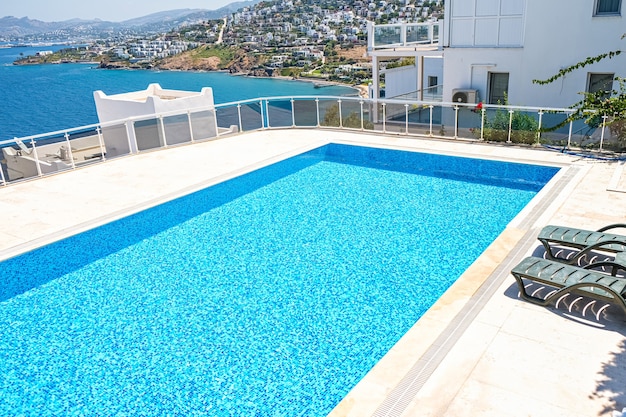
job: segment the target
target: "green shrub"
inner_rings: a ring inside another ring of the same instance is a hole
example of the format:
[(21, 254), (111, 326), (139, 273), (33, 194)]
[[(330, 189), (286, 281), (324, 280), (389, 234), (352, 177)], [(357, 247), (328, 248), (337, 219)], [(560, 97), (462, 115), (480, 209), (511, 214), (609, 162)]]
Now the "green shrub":
[[(322, 126), (340, 127), (339, 110), (339, 104), (334, 104), (328, 108), (321, 123)], [(342, 119), (343, 119), (341, 124), (343, 127), (361, 129), (361, 117), (359, 113), (355, 112), (351, 112), (351, 113), (347, 115), (342, 114)], [(374, 128), (374, 124), (368, 120), (363, 120), (363, 128), (366, 129), (371, 130)]]

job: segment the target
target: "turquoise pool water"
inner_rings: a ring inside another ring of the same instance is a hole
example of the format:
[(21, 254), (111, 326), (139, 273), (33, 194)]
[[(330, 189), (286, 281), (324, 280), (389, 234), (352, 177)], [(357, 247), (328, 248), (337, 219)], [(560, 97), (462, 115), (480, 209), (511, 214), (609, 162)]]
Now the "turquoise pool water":
[(483, 251), (547, 181), (558, 171), (554, 168), (337, 145), (327, 146), (0, 263), (0, 415), (108, 415), (325, 416)]

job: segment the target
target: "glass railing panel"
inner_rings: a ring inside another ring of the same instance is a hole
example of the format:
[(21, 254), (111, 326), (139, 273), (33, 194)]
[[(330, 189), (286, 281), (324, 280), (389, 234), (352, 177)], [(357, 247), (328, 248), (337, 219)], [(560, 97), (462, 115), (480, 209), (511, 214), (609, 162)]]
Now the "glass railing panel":
[(407, 112), (408, 108), (404, 104), (390, 103), (385, 104), (385, 118), (386, 116), (385, 130), (386, 132), (399, 133), (407, 133)]
[(186, 113), (185, 114), (177, 115), (163, 117), (163, 124), (165, 135), (165, 140), (168, 146), (176, 145), (191, 142), (191, 135), (189, 119)]
[(567, 114), (554, 112), (547, 112), (543, 114), (542, 121), (539, 143), (552, 147), (564, 148), (568, 146), (570, 125)]
[(610, 117), (606, 119), (606, 125), (602, 134), (602, 126), (598, 127), (598, 130), (600, 146), (603, 151), (620, 152), (626, 151), (626, 122), (622, 120), (615, 121), (614, 118)]
[(30, 141), (24, 141), (19, 145), (5, 145), (1, 148), (2, 154), (2, 174), (6, 183), (37, 177), (39, 173), (37, 166), (37, 161)]
[[(599, 130), (586, 124), (583, 120), (576, 120), (572, 122), (571, 135), (569, 133), (570, 129), (569, 126), (565, 126), (557, 132), (564, 134), (564, 139), (559, 142), (554, 141), (553, 144), (558, 146), (562, 144), (562, 148), (566, 148), (570, 147), (583, 149), (592, 147), (591, 145), (593, 141), (592, 137), (600, 134)], [(548, 135), (544, 132), (541, 137), (545, 137)]]
[[(72, 161), (77, 161), (77, 157), (70, 152), (70, 146), (64, 134), (60, 133), (55, 133), (48, 136), (44, 135), (39, 137), (35, 140), (35, 150), (23, 150), (22, 155), (37, 159), (39, 162), (39, 168), (41, 175), (45, 175), (72, 169), (74, 166)], [(28, 146), (32, 145), (31, 141)]]
[(508, 110), (504, 108), (489, 108), (485, 110), (483, 134), (483, 140), (490, 142), (507, 142), (508, 140), (509, 123), (510, 115)]
[(366, 130), (378, 130), (382, 128), (376, 126), (374, 114), (374, 106), (372, 102), (368, 101), (363, 101), (363, 128)]
[(9, 145), (0, 145), (0, 186), (3, 186), (7, 184), (11, 181), (9, 177), (8, 166), (9, 162), (7, 158), (11, 156), (15, 150)]
[(374, 29), (374, 46), (381, 46), (395, 44), (399, 44), (401, 41), (401, 26), (376, 26)]
[(344, 128), (359, 129), (365, 127), (361, 117), (361, 106), (359, 101), (354, 100), (341, 100), (341, 107), (342, 125)]
[(220, 131), (220, 135), (224, 130), (230, 131), (237, 127), (243, 131), (248, 131), (262, 129), (264, 126), (265, 109), (262, 109), (259, 102), (253, 102), (251, 103), (243, 104), (238, 107), (236, 105), (224, 107), (220, 107), (216, 109), (217, 125)]
[(261, 109), (261, 105), (259, 102), (257, 102), (241, 105), (241, 115), (242, 127), (244, 131), (248, 131), (253, 130), (262, 129), (266, 124), (267, 117), (266, 116), (265, 109)]
[[(71, 151), (71, 156), (74, 166), (83, 165), (101, 162), (104, 158), (106, 151), (97, 128), (74, 131), (68, 134)], [(68, 153), (65, 151), (66, 145), (62, 145), (58, 152), (59, 158), (66, 164), (71, 165)]]
[(454, 108), (447, 106), (440, 106), (440, 116), (438, 120), (433, 119), (433, 136), (444, 137), (454, 137), (455, 133), (455, 122), (456, 112)]
[[(238, 107), (236, 106), (229, 106), (223, 107), (216, 108), (215, 113), (216, 120), (219, 131), (230, 130), (233, 125), (239, 127), (240, 121)], [(257, 127), (251, 127), (248, 129), (244, 127), (243, 130), (252, 130), (260, 128), (261, 117), (260, 112), (247, 116), (255, 120), (259, 123)], [(244, 119), (242, 122), (250, 122)]]
[(416, 43), (429, 43), (429, 25), (406, 25), (406, 41), (407, 43), (411, 42)]
[(415, 104), (410, 104), (408, 108), (408, 130), (410, 134), (425, 135), (431, 135), (431, 114), (434, 119), (441, 120), (441, 107), (433, 107), (431, 112), (431, 105)]
[(272, 127), (289, 127), (293, 125), (293, 117), (291, 100), (268, 100), (266, 108), (267, 112), (267, 126)]
[(423, 94), (423, 101), (442, 101), (443, 91), (443, 87), (442, 85), (439, 85), (430, 87), (424, 89)]
[(106, 152), (105, 155), (107, 159), (113, 158), (130, 154), (131, 152), (126, 124), (120, 124), (118, 125), (114, 125), (102, 127), (102, 138)]
[(467, 139), (480, 139), (481, 131), (481, 125), (482, 111), (472, 106), (459, 106), (458, 110), (457, 137)]
[(142, 151), (160, 148), (164, 146), (164, 142), (161, 130), (161, 126), (160, 119), (156, 118), (151, 119), (140, 120), (133, 123), (138, 151)]
[(607, 124), (604, 128), (600, 123), (597, 127), (595, 121), (591, 121), (589, 125), (584, 120), (577, 120), (573, 122), (572, 133), (570, 143), (570, 148), (585, 150), (598, 150), (614, 152), (622, 152), (626, 151), (626, 144), (624, 126), (620, 123), (612, 124), (609, 118)]
[[(192, 136), (194, 140), (199, 141), (214, 138), (217, 136), (217, 130), (216, 115), (214, 110), (208, 110), (204, 111), (194, 112), (189, 115), (191, 122)], [(238, 127), (238, 119), (234, 125)]]
[(519, 110), (514, 110), (511, 125), (511, 142), (513, 143), (528, 144), (529, 145), (538, 143), (539, 115), (537, 111)]
[(339, 105), (337, 99), (319, 99), (320, 123), (321, 126), (334, 127), (339, 127), (340, 125)]
[(294, 114), (295, 122), (296, 126), (301, 127), (312, 127), (317, 126), (317, 106), (315, 100), (294, 100)]

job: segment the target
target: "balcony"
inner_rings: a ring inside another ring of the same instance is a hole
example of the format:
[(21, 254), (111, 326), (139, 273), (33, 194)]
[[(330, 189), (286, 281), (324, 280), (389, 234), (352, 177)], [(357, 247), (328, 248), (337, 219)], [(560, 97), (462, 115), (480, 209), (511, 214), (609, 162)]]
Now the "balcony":
[(427, 22), (425, 23), (407, 23), (376, 25), (372, 23), (368, 23), (368, 51), (384, 50), (413, 49), (423, 48), (430, 49), (439, 49), (440, 41), (440, 22)]

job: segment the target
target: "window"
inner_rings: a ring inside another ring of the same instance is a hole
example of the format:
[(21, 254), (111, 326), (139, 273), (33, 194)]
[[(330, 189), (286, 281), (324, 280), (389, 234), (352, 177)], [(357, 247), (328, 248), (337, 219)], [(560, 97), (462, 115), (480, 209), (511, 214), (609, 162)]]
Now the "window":
[(488, 98), (489, 96), (488, 104), (500, 104), (504, 105), (507, 101), (508, 90), (509, 82), (509, 73), (489, 73), (489, 86)]
[(438, 77), (436, 76), (428, 76), (428, 87), (433, 87), (438, 85)]
[(612, 73), (589, 73), (588, 78), (587, 92), (591, 93), (595, 93), (601, 91), (605, 91), (604, 98), (610, 97), (613, 84), (614, 74)]
[(595, 9), (595, 15), (619, 15), (621, 11), (621, 0), (596, 0)]

